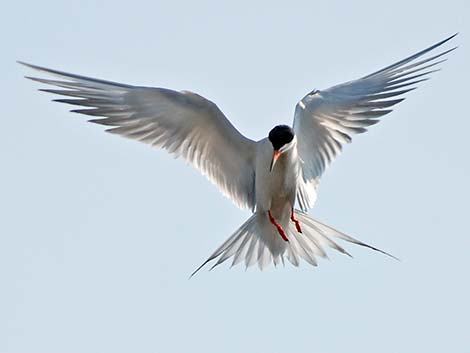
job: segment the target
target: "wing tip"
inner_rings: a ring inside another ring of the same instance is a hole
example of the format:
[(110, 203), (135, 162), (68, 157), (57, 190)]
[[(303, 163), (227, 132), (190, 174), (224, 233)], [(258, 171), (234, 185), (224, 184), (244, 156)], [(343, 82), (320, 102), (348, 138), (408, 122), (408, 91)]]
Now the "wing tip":
[(443, 44), (444, 43), (452, 39), (458, 35), (459, 35), (460, 32), (455, 32), (455, 33), (443, 40)]
[(19, 60), (16, 60), (16, 63), (24, 66), (31, 67), (32, 65), (23, 61)]
[(433, 48), (435, 48), (439, 47), (448, 42), (454, 38), (460, 33), (458, 32), (455, 33), (438, 42), (430, 46), (429, 48), (425, 49), (425, 50)]
[[(192, 279), (194, 275), (200, 271), (204, 266), (214, 259), (215, 258), (210, 257), (200, 265), (197, 269), (192, 272), (188, 279)], [(217, 264), (213, 266), (208, 270), (211, 271), (215, 266), (216, 268)]]
[(456, 37), (459, 33), (460, 32), (457, 32), (453, 34), (444, 39), (437, 43), (431, 46), (430, 48), (435, 48), (440, 46), (451, 40)]
[(39, 66), (29, 63), (20, 60), (16, 60), (16, 63), (27, 67), (33, 69), (40, 71), (46, 71), (48, 70), (43, 67)]

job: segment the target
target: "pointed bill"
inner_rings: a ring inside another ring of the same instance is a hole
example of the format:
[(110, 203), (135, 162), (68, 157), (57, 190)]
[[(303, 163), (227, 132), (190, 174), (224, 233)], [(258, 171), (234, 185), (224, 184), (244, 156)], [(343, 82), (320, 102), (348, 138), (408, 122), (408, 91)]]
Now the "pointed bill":
[(270, 166), (270, 173), (273, 170), (274, 166), (276, 163), (281, 154), (281, 152), (277, 150), (274, 150), (273, 155), (273, 156)]

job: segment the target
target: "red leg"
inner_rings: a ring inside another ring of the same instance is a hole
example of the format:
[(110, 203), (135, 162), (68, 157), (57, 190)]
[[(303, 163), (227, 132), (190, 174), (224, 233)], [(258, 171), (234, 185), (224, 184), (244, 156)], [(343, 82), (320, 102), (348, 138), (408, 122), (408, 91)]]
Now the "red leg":
[(287, 242), (289, 241), (282, 227), (277, 222), (271, 214), (271, 213), (270, 209), (268, 212), (268, 216), (270, 221), (276, 228), (279, 234), (282, 238), (283, 240)]
[(296, 228), (299, 233), (302, 233), (302, 229), (301, 228), (300, 223), (296, 218), (295, 220), (294, 214), (294, 210), (292, 207), (291, 212), (291, 222), (292, 220), (295, 224)]

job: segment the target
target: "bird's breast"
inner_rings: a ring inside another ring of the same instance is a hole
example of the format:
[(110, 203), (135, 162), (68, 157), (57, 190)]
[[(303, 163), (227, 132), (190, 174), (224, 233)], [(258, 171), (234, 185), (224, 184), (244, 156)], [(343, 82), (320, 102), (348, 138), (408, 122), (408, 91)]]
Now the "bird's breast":
[(269, 170), (272, 157), (272, 149), (270, 153), (262, 162), (257, 163), (255, 187), (256, 197), (256, 206), (257, 210), (268, 211), (270, 209), (273, 214), (278, 213), (282, 214), (294, 206), (297, 185), (298, 167), (293, 155), (288, 152), (280, 156), (272, 171)]

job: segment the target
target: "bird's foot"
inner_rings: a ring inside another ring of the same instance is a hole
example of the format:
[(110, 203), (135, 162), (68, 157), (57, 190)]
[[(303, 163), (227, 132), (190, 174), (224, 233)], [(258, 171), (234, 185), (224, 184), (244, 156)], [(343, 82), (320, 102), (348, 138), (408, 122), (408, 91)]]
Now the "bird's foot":
[(268, 216), (270, 221), (276, 228), (279, 234), (282, 238), (283, 240), (287, 242), (289, 241), (285, 232), (281, 226), (274, 218), (272, 215), (270, 209), (268, 212)]
[(294, 222), (296, 229), (299, 233), (302, 233), (302, 229), (301, 228), (300, 223), (296, 218), (295, 220), (294, 214), (294, 210), (292, 207), (291, 212), (291, 221)]

